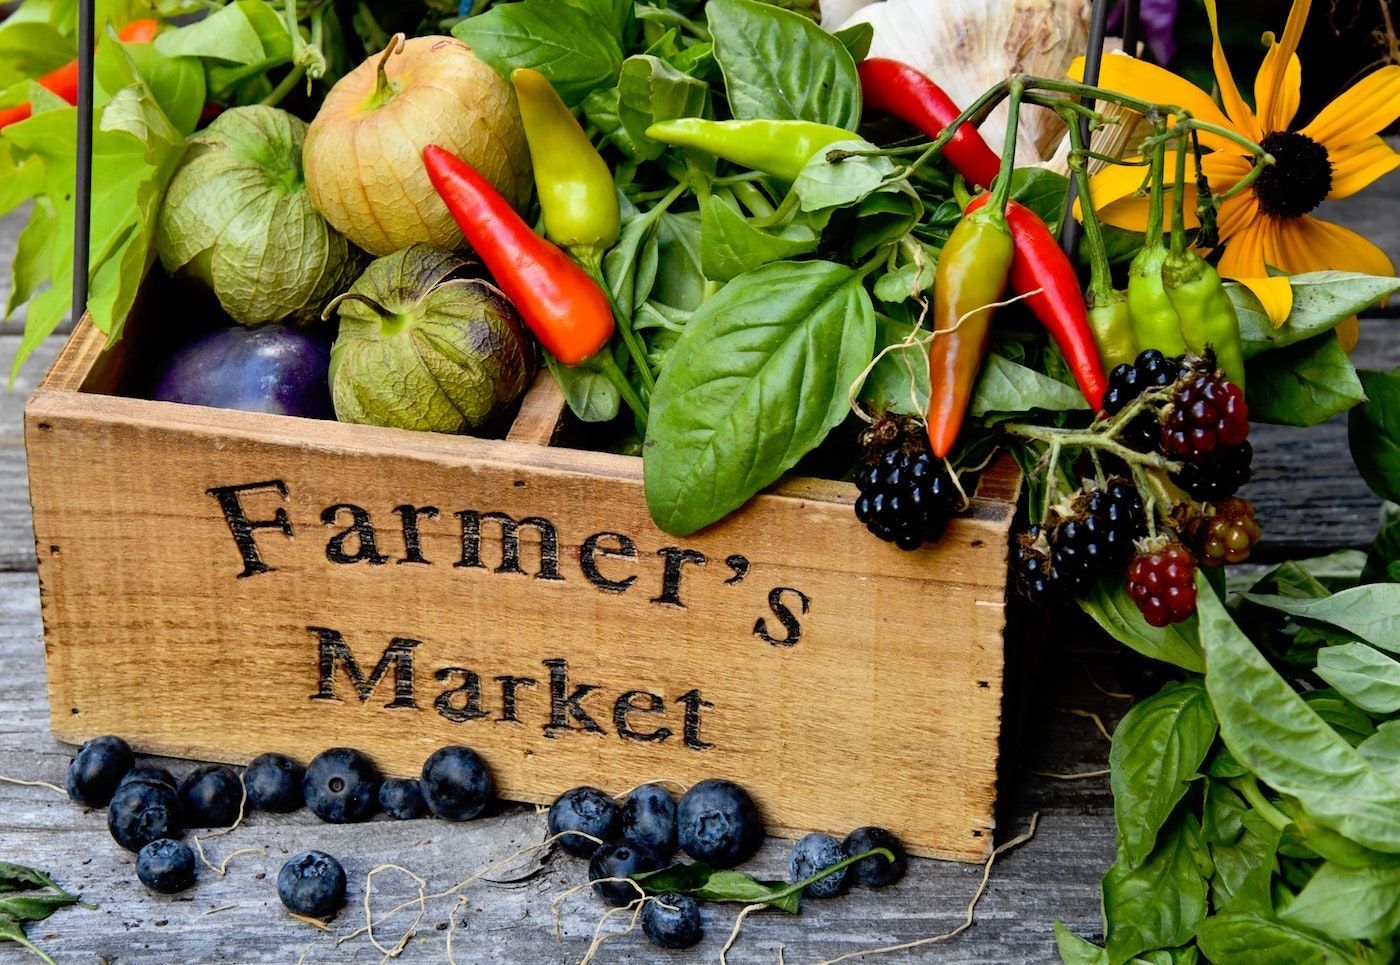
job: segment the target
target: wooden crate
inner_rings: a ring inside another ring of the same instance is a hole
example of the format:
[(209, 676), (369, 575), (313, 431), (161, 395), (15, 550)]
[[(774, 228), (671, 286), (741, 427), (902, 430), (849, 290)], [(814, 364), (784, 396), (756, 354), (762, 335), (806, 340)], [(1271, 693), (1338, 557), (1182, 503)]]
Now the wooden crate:
[(875, 824), (896, 830), (916, 854), (980, 861), (991, 847), (1002, 701), (1007, 538), (1020, 479), (1008, 460), (985, 471), (971, 508), (936, 546), (905, 554), (868, 536), (852, 515), (850, 484), (791, 477), (723, 522), (682, 540), (656, 529), (645, 508), (640, 459), (552, 446), (564, 407), (550, 378), (537, 380), (505, 440), (447, 436), (161, 403), (115, 394), (141, 340), (129, 337), (105, 355), (103, 336), (84, 320), (26, 406), (26, 427), (53, 733), (69, 743), (116, 732), (144, 752), (237, 763), (274, 749), (304, 759), (335, 744), (362, 748), (389, 774), (410, 775), (441, 744), (469, 744), (488, 758), (502, 797), (540, 803), (579, 783), (619, 793), (643, 781), (731, 777), (752, 791), (772, 832), (789, 835)]

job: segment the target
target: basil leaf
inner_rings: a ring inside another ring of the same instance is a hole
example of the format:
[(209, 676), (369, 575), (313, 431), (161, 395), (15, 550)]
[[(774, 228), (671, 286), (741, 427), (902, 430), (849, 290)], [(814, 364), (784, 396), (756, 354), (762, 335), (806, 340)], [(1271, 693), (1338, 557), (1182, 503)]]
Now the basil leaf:
[(1400, 852), (1400, 786), (1390, 782), (1330, 727), (1294, 692), (1236, 626), (1217, 597), (1202, 584), (1198, 599), (1201, 640), (1206, 652), (1206, 684), (1219, 721), (1221, 734), (1234, 756), (1280, 793), (1296, 797), (1314, 818), (1361, 844), (1384, 852)]
[(1282, 833), (1248, 808), (1241, 806), (1239, 821), (1241, 832), (1236, 840), (1230, 843), (1212, 844), (1210, 851), (1215, 873), (1209, 882), (1214, 907), (1221, 909), (1227, 906), (1234, 910), (1255, 909), (1272, 910), (1271, 881), (1278, 864), (1277, 855)]
[(993, 414), (1012, 415), (1038, 410), (1057, 412), (1087, 409), (1087, 405), (1077, 389), (1037, 371), (1008, 360), (994, 353), (989, 353), (985, 359), (975, 387), (969, 410), (972, 416), (982, 418)]
[(10, 941), (20, 945), (30, 951), (48, 965), (54, 965), (53, 960), (41, 949), (28, 940), (20, 923), (11, 918), (5, 917), (0, 917), (0, 942)]
[(883, 353), (870, 372), (862, 388), (861, 399), (872, 410), (922, 416), (927, 412), (930, 387), (927, 349), (922, 342), (915, 340), (905, 345), (907, 337), (913, 328), (912, 324), (879, 314), (876, 323), (876, 339), (877, 353)]
[(873, 24), (865, 21), (859, 21), (851, 24), (841, 29), (833, 31), (832, 35), (844, 45), (854, 61), (858, 64), (868, 57), (874, 38), (875, 32)]
[(631, 215), (624, 220), (619, 240), (604, 258), (603, 269), (605, 279), (622, 314), (630, 318), (636, 307), (649, 298), (655, 283), (659, 255), (656, 231), (661, 211), (655, 209)]
[(1011, 197), (1038, 215), (1046, 224), (1052, 234), (1058, 236), (1069, 181), (1065, 176), (1045, 168), (1029, 166), (1014, 169)]
[(792, 188), (800, 200), (800, 210), (807, 212), (853, 205), (880, 189), (896, 170), (894, 163), (886, 156), (852, 156), (834, 163), (827, 160), (829, 152), (840, 150), (873, 150), (875, 146), (857, 137), (849, 141), (836, 142), (817, 152), (804, 166)]
[(609, 31), (621, 44), (628, 27), (632, 22), (634, 5), (632, 0), (562, 0), (567, 4), (602, 22), (608, 27)]
[(1315, 713), (1335, 732), (1354, 748), (1376, 733), (1375, 726), (1364, 712), (1343, 697), (1334, 689), (1329, 687), (1309, 691), (1302, 695), (1305, 704)]
[(647, 160), (655, 159), (665, 151), (665, 145), (645, 137), (645, 130), (656, 121), (704, 115), (708, 102), (708, 85), (674, 68), (663, 60), (653, 56), (635, 55), (623, 61), (618, 82), (618, 117), (636, 151), (636, 157)]
[(1103, 907), (1106, 926), (1106, 947), (1111, 962), (1124, 962), (1145, 951), (1184, 944), (1190, 940), (1197, 924), (1206, 914), (1207, 885), (1199, 863), (1206, 847), (1201, 840), (1199, 823), (1193, 815), (1185, 813), (1165, 829), (1157, 846), (1139, 868), (1130, 868), (1121, 854), (1102, 880)]
[(1344, 630), (1381, 649), (1400, 654), (1400, 584), (1383, 583), (1359, 586), (1317, 599), (1297, 599), (1280, 595), (1243, 594), (1244, 599), (1302, 619), (1318, 621)]
[(1400, 721), (1388, 721), (1381, 724), (1374, 733), (1361, 742), (1357, 747), (1358, 752), (1378, 771), (1394, 783), (1400, 783)]
[(815, 251), (820, 241), (820, 232), (801, 219), (784, 225), (775, 232), (756, 227), (741, 213), (717, 195), (712, 195), (701, 204), (701, 266), (705, 277), (717, 281), (726, 282), (748, 271), (776, 261), (786, 260)]
[(649, 297), (664, 305), (684, 311), (695, 311), (705, 299), (707, 291), (706, 278), (701, 267), (702, 231), (700, 213), (692, 211), (679, 214), (665, 213), (660, 218), (657, 232), (658, 254), (656, 281)]
[(1364, 404), (1352, 410), (1349, 420), (1349, 439), (1352, 456), (1358, 470), (1369, 487), (1383, 499), (1400, 503), (1400, 368), (1391, 372), (1363, 371), (1358, 374), (1368, 399)]
[[(157, 34), (153, 44), (155, 50), (168, 57), (186, 57), (215, 59), (241, 65), (251, 65), (263, 61), (268, 55), (262, 38), (250, 18), (266, 12), (276, 13), (261, 0), (239, 0), (214, 11), (196, 22)], [(290, 56), (290, 41), (289, 37), (286, 52)], [(282, 31), (285, 37), (287, 31), (284, 25)]]
[(1293, 297), (1292, 311), (1282, 326), (1274, 327), (1257, 298), (1244, 285), (1227, 281), (1226, 290), (1236, 308), (1245, 358), (1292, 344), (1332, 330), (1342, 321), (1363, 311), (1380, 299), (1400, 290), (1400, 279), (1337, 271), (1320, 271), (1295, 275), (1290, 278)]
[(1400, 928), (1400, 866), (1384, 867), (1347, 868), (1329, 861), (1321, 866), (1298, 895), (1279, 913), (1282, 919), (1317, 929), (1337, 938), (1382, 940)]
[(47, 873), (37, 869), (9, 862), (0, 861), (0, 892), (23, 891), (51, 888), (62, 890)]
[[(541, 349), (546, 365), (558, 384), (571, 410), (580, 421), (592, 423), (610, 421), (619, 414), (621, 402), (620, 393), (608, 378), (599, 371), (593, 359), (588, 359), (578, 365), (570, 366), (564, 365), (546, 351)], [(617, 358), (615, 349), (615, 357), (620, 364), (624, 360)]]
[(1397, 576), (1392, 574), (1392, 569), (1400, 560), (1400, 521), (1390, 524), (1380, 531), (1368, 549), (1365, 564), (1359, 578), (1363, 582), (1397, 582)]
[(1131, 869), (1140, 866), (1152, 852), (1159, 832), (1195, 778), (1215, 737), (1216, 723), (1203, 682), (1199, 678), (1170, 684), (1133, 707), (1114, 729), (1109, 760), (1114, 806), (1121, 855)]
[(547, 0), (524, 0), (514, 3), (495, 5), (481, 14), (464, 19), (452, 28), (453, 36), (469, 45), (476, 55), (506, 77), (517, 67), (532, 67), (546, 76), (566, 103), (576, 105), (593, 89), (610, 85), (618, 75), (623, 59), (620, 45), (611, 24), (576, 7)]
[(650, 894), (676, 893), (711, 901), (754, 903), (765, 903), (793, 914), (799, 912), (801, 892), (783, 895), (779, 893), (791, 890), (788, 882), (762, 881), (738, 870), (715, 869), (699, 861), (688, 864), (678, 864), (656, 871), (631, 876)]
[(1366, 395), (1351, 361), (1334, 336), (1330, 333), (1252, 358), (1248, 365), (1247, 391), (1250, 417), (1256, 421), (1304, 427), (1318, 424), (1350, 409), (1365, 399)]
[(1214, 915), (1199, 924), (1196, 937), (1201, 951), (1209, 960), (1219, 963), (1248, 962), (1252, 965), (1366, 965), (1367, 960), (1353, 947), (1343, 946), (1312, 930), (1282, 922), (1267, 911), (1240, 911)]
[(1148, 624), (1119, 581), (1110, 584), (1101, 582), (1089, 593), (1077, 600), (1082, 610), (1096, 621), (1113, 638), (1148, 657), (1169, 663), (1195, 673), (1204, 672), (1205, 664), (1198, 639), (1195, 618), (1163, 628), (1156, 628)]
[(793, 119), (820, 122), (854, 131), (860, 119), (860, 87), (854, 60), (843, 43), (806, 17), (753, 0), (712, 0), (704, 8), (714, 44), (714, 54), (724, 76), (731, 111), (736, 119)]
[(737, 277), (697, 310), (672, 351), (653, 394), (644, 455), (645, 491), (653, 519), (670, 534), (686, 535), (723, 517), (773, 482), (820, 442), (848, 413), (848, 392), (872, 358), (875, 329), (873, 307), (858, 275), (847, 267), (824, 261), (774, 263)]
[(905, 264), (896, 269), (881, 276), (873, 285), (873, 293), (880, 301), (893, 304), (907, 301), (916, 294), (928, 291), (932, 288), (936, 274), (936, 257), (930, 256), (921, 266), (911, 263)]
[(80, 900), (77, 896), (64, 893), (59, 894), (25, 894), (0, 896), (0, 917), (5, 917), (22, 922), (32, 922), (45, 920), (53, 914), (57, 909), (75, 904)]
[(1389, 714), (1400, 710), (1400, 663), (1361, 642), (1324, 647), (1318, 653), (1317, 675), (1358, 707), (1372, 714)]
[(1071, 931), (1057, 918), (1054, 923), (1054, 933), (1059, 954), (1063, 965), (1109, 965), (1109, 958), (1106, 950), (1080, 937)]

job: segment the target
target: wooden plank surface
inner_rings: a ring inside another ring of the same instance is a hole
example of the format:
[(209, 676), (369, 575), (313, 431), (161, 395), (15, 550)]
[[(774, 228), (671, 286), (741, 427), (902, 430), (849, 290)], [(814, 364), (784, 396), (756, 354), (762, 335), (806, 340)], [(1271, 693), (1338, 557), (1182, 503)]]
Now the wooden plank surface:
[[(100, 813), (85, 813), (49, 790), (0, 785), (0, 858), (42, 864), (99, 905), (97, 912), (65, 911), (30, 931), (62, 962), (296, 962), (375, 961), (381, 957), (361, 936), (338, 947), (331, 942), (363, 924), (364, 875), (379, 862), (405, 863), (440, 891), (542, 835), (542, 817), (526, 806), (508, 807), (480, 822), (456, 826), (430, 821), (343, 826), (322, 825), (304, 812), (284, 818), (255, 814), (246, 826), (209, 844), (216, 861), (236, 848), (260, 845), (267, 853), (234, 857), (225, 879), (205, 871), (198, 888), (174, 900), (151, 895), (135, 882), (131, 856), (112, 845)], [(869, 960), (894, 962), (1013, 963), (1055, 961), (1051, 924), (1056, 917), (1092, 938), (1099, 927), (1098, 879), (1113, 857), (1111, 799), (1105, 778), (1063, 781), (1030, 773), (1078, 773), (1106, 767), (1107, 743), (1089, 720), (1065, 712), (1076, 708), (1099, 712), (1110, 729), (1128, 704), (1096, 691), (1089, 679), (1114, 690), (1113, 666), (1089, 633), (1079, 626), (1055, 628), (1054, 647), (1034, 678), (1022, 742), (1001, 773), (999, 839), (1023, 830), (1034, 811), (1042, 816), (1035, 840), (999, 860), (975, 927), (952, 942)], [(0, 774), (61, 782), (70, 750), (50, 737), (19, 417), (22, 395), (0, 396)], [(750, 918), (730, 961), (809, 963), (857, 950), (943, 932), (959, 924), (981, 871), (971, 866), (916, 859), (906, 882), (886, 894), (857, 893), (832, 902), (810, 902), (799, 919), (768, 913)], [(1379, 505), (1356, 476), (1346, 449), (1345, 421), (1309, 430), (1256, 427), (1256, 477), (1247, 491), (1266, 525), (1265, 555), (1273, 557), (1364, 544), (1374, 531)], [(470, 889), (453, 945), (456, 961), (573, 962), (585, 955), (600, 908), (584, 894), (562, 902), (562, 939), (555, 939), (550, 900), (586, 875), (577, 860), (557, 857), (545, 874), (519, 887), (477, 885)], [(351, 876), (350, 906), (326, 935), (283, 917), (272, 880), (287, 851), (320, 846), (342, 857)], [(1329, 204), (1323, 212), (1373, 237), (1400, 263), (1400, 176), (1357, 198)], [(603, 945), (600, 962), (716, 961), (735, 911), (726, 906), (709, 914), (706, 939), (694, 953), (660, 956), (635, 934)], [(1396, 304), (1365, 321), (1358, 363), (1383, 369), (1400, 365)], [(450, 898), (431, 903), (403, 960), (444, 961)], [(400, 875), (376, 877), (376, 909), (416, 893)], [(771, 839), (753, 866), (762, 873), (781, 875), (785, 844)], [(6, 263), (21, 220), (0, 218), (0, 263)], [(23, 375), (31, 384), (59, 348), (50, 340)], [(0, 328), (0, 359), (11, 359), (19, 330), (13, 321)], [(0, 962), (28, 960), (1, 945)], [(384, 929), (391, 944), (408, 924)]]

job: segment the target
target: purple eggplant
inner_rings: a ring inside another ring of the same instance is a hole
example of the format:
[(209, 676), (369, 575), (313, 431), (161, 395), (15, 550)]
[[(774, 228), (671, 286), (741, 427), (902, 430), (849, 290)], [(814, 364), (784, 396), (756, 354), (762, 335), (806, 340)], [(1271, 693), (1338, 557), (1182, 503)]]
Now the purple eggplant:
[(176, 352), (157, 382), (153, 396), (155, 400), (320, 419), (334, 418), (328, 380), (331, 341), (308, 330), (273, 324), (255, 327), (230, 327), (199, 338)]

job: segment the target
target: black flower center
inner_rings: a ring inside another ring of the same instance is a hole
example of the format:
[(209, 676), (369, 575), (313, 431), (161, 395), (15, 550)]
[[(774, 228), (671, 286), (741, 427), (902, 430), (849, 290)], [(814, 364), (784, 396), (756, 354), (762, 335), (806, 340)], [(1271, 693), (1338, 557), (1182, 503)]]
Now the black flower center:
[(1326, 198), (1332, 187), (1332, 166), (1325, 147), (1303, 133), (1278, 131), (1266, 135), (1260, 144), (1275, 158), (1275, 163), (1263, 171), (1254, 184), (1254, 194), (1265, 213), (1280, 218), (1295, 218), (1313, 210)]

